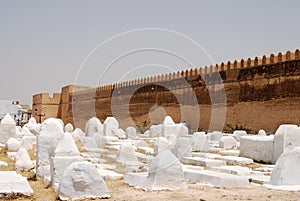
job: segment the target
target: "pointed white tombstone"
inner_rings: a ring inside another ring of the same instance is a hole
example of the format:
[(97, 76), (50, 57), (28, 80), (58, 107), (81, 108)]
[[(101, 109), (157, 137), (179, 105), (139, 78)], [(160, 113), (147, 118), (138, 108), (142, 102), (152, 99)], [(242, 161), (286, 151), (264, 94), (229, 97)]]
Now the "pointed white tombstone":
[(287, 151), (280, 156), (277, 161), (271, 175), (270, 183), (273, 185), (300, 185), (300, 147), (296, 147), (291, 150)]
[(152, 161), (150, 166), (149, 173), (130, 173), (125, 176), (124, 182), (132, 186), (146, 190), (176, 190), (184, 188), (188, 188), (184, 180), (184, 176), (183, 172), (182, 167), (179, 161), (175, 156), (170, 150), (164, 150), (157, 155)]
[(82, 161), (84, 162), (75, 162), (69, 165), (62, 176), (58, 191), (58, 195), (61, 200), (79, 200), (91, 198), (95, 199), (96, 198), (107, 198), (111, 197), (109, 193), (105, 182), (94, 165), (88, 162)]
[(192, 149), (193, 151), (208, 152), (209, 150), (209, 142), (207, 136), (206, 137), (205, 132), (196, 132), (193, 134), (192, 141)]
[(68, 132), (72, 133), (74, 129), (73, 125), (69, 123), (67, 124), (66, 124), (64, 128), (64, 132)]
[(133, 127), (127, 127), (126, 130), (126, 137), (129, 139), (136, 139), (136, 129)]
[(46, 175), (50, 176), (51, 172), (50, 171), (50, 157), (54, 157), (54, 152), (57, 146), (57, 145), (62, 138), (64, 134), (63, 127), (61, 123), (58, 119), (53, 118), (49, 118), (42, 123), (40, 132), (37, 137), (37, 157), (36, 162), (37, 166), (36, 171), (36, 175), (38, 179), (43, 179), (45, 175)]
[(16, 123), (12, 117), (8, 114), (7, 113), (1, 121), (0, 126), (0, 143), (5, 144), (9, 138), (17, 138), (16, 131)]
[(68, 166), (74, 162), (82, 161), (83, 160), (77, 147), (74, 140), (73, 139), (71, 133), (67, 132), (59, 142), (56, 148), (55, 153), (53, 160), (53, 168), (54, 166), (53, 174), (51, 174), (52, 178), (52, 181), (57, 182), (59, 182), (61, 177), (62, 177), (63, 173)]
[(15, 168), (17, 171), (28, 171), (34, 168), (34, 165), (30, 158), (30, 157), (26, 149), (24, 148), (20, 148), (17, 153), (16, 155), (16, 159)]
[(91, 120), (90, 118), (86, 124), (85, 131), (86, 136), (92, 136), (96, 133), (100, 133), (102, 136), (103, 132), (103, 126), (99, 119), (96, 117), (92, 117)]
[(119, 124), (116, 118), (112, 117), (107, 117), (105, 121), (104, 122), (103, 127), (103, 131), (104, 135), (109, 136), (116, 136), (113, 134), (118, 132), (116, 130), (119, 128)]
[(139, 164), (139, 162), (136, 155), (134, 147), (129, 143), (123, 143), (125, 144), (121, 144), (120, 148), (117, 154), (117, 158), (116, 160), (120, 163), (126, 165), (135, 165)]
[(14, 151), (16, 151), (21, 147), (21, 143), (18, 139), (14, 138), (9, 138), (7, 142), (6, 141), (6, 146), (7, 150)]
[(29, 130), (32, 134), (36, 135), (40, 132), (41, 124), (37, 124), (36, 119), (33, 117), (32, 117), (28, 120), (30, 121), (26, 124), (25, 124), (23, 128), (25, 127), (29, 129)]
[(272, 161), (272, 163), (276, 163), (277, 159), (279, 158), (281, 154), (285, 152), (285, 141), (286, 135), (290, 129), (295, 129), (299, 127), (297, 125), (287, 124), (282, 124), (284, 125), (280, 125), (278, 129), (276, 130), (274, 138), (274, 153)]

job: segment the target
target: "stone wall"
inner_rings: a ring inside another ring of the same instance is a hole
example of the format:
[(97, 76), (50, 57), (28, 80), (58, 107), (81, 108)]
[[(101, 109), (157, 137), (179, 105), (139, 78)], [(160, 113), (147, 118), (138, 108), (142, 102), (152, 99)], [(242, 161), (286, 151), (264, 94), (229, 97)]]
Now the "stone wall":
[(58, 117), (59, 115), (59, 111), (61, 100), (61, 94), (57, 93), (51, 94), (47, 93), (43, 93), (41, 94), (37, 94), (33, 96), (32, 114), (36, 119), (39, 122), (43, 121), (48, 118), (53, 117)]
[[(193, 131), (199, 127), (205, 129), (212, 128), (218, 119), (211, 119), (212, 113), (222, 116), (222, 109), (226, 109), (224, 114), (226, 118), (224, 124), (234, 124), (245, 125), (253, 130), (264, 129), (274, 131), (281, 123), (289, 123), (300, 124), (300, 53), (298, 49), (294, 52), (279, 53), (275, 55), (259, 57), (218, 64), (214, 66), (193, 69), (156, 76), (138, 79), (95, 88), (80, 88), (74, 91), (74, 87), (67, 86), (62, 89), (59, 117), (66, 121), (83, 128), (86, 121), (92, 116), (96, 116), (103, 122), (107, 116), (115, 115), (123, 128), (129, 125), (142, 125), (146, 119), (147, 124), (160, 123), (165, 115), (171, 115), (176, 122), (186, 122)], [(200, 117), (193, 116), (196, 112)]]

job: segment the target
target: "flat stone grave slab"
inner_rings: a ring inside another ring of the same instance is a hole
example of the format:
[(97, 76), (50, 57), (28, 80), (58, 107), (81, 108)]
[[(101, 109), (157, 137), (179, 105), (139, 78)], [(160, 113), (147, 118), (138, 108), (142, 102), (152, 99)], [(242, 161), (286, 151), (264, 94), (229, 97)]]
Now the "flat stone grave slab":
[(139, 147), (138, 146), (137, 151), (144, 154), (153, 155), (154, 153), (154, 149), (150, 147)]
[(108, 170), (101, 168), (98, 167), (97, 170), (101, 176), (105, 179), (112, 179), (114, 180), (121, 179), (125, 176), (122, 174), (120, 174), (114, 171), (110, 170)]
[(226, 165), (226, 161), (213, 159), (208, 158), (194, 157), (184, 157), (180, 160), (183, 162), (190, 165), (196, 165), (208, 167), (218, 167)]
[(207, 183), (217, 187), (241, 187), (250, 186), (250, 184), (248, 178), (246, 177), (235, 175), (219, 172), (208, 170), (202, 170), (188, 169), (184, 169), (184, 176), (186, 181), (190, 181)]
[(154, 157), (152, 155), (148, 155), (137, 152), (136, 151), (136, 155), (138, 159), (145, 160), (148, 162), (151, 162)]
[(109, 145), (107, 146), (106, 147), (106, 148), (114, 150), (119, 150), (120, 149), (120, 145)]
[(192, 152), (192, 156), (195, 157), (207, 158), (214, 159), (216, 157), (220, 156), (222, 155), (209, 153), (203, 152)]
[(7, 167), (8, 165), (9, 164), (4, 161), (0, 161), (0, 167)]
[(244, 157), (230, 156), (218, 156), (216, 157), (215, 158), (215, 159), (220, 160), (224, 160), (229, 165), (243, 165), (252, 164), (253, 162), (253, 160), (249, 158)]
[(240, 175), (244, 176), (246, 175), (250, 175), (252, 171), (250, 168), (238, 166), (222, 166), (220, 167), (213, 167), (209, 168), (209, 170), (213, 170), (214, 171), (226, 173), (236, 175)]
[(13, 194), (17, 194), (29, 196), (32, 196), (34, 192), (33, 191), (28, 182), (27, 179), (14, 171), (0, 171), (0, 197), (3, 195)]
[(97, 148), (86, 148), (85, 146), (84, 150), (88, 152), (96, 153), (100, 153), (100, 154), (104, 153), (108, 153), (109, 151), (107, 149)]
[(266, 184), (270, 184), (270, 176), (264, 175), (251, 175), (251, 176), (250, 178), (251, 182), (262, 185)]
[(232, 156), (239, 156), (240, 153), (239, 150), (224, 150), (219, 152), (222, 154)]

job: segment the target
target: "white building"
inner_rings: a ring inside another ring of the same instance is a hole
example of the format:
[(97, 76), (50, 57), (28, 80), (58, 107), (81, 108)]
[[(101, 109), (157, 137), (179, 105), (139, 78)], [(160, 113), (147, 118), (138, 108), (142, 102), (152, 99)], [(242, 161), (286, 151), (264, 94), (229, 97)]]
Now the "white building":
[(7, 113), (11, 115), (13, 118), (19, 125), (27, 123), (29, 118), (31, 117), (31, 113), (30, 108), (29, 108), (25, 106), (21, 106), (18, 101), (4, 100), (0, 100), (0, 121)]

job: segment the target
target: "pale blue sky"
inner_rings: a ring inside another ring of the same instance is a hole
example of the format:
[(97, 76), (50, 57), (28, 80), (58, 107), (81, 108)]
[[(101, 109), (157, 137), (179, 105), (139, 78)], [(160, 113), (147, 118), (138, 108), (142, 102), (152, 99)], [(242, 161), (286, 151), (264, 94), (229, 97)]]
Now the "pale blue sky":
[[(277, 1), (240, 1), (236, 0), (222, 1), (140, 1), (97, 1), (75, 0), (53, 1), (26, 1), (0, 0), (0, 61), (1, 75), (0, 82), (1, 88), (0, 99), (20, 100), (24, 103), (31, 104), (32, 95), (41, 92), (60, 92), (61, 87), (73, 83), (97, 86), (104, 70), (103, 62), (112, 59), (100, 52), (92, 56), (87, 63), (86, 69), (82, 69), (77, 80), (75, 80), (81, 64), (89, 53), (100, 43), (108, 38), (120, 33), (133, 29), (146, 28), (163, 28), (179, 32), (186, 35), (199, 43), (216, 63), (224, 61), (273, 53), (300, 48), (300, 37), (299, 15), (300, 1), (295, 0)], [(104, 75), (100, 83), (107, 83), (122, 80), (125, 73), (145, 64), (161, 63), (160, 56), (154, 55), (141, 55), (137, 54), (131, 60), (140, 60), (133, 64), (128, 58), (111, 68), (111, 72)], [(127, 77), (145, 76), (169, 71), (166, 68), (162, 69), (154, 66), (150, 68), (140, 68), (140, 71)], [(168, 61), (167, 65), (172, 65), (172, 69), (179, 70), (187, 67), (182, 62), (175, 59), (164, 57)], [(114, 42), (112, 50), (115, 54), (124, 43)], [(199, 67), (210, 64), (205, 58), (195, 64)], [(189, 43), (168, 44), (189, 49)], [(191, 50), (190, 54), (195, 56), (199, 53)], [(161, 42), (159, 36), (156, 41)]]

